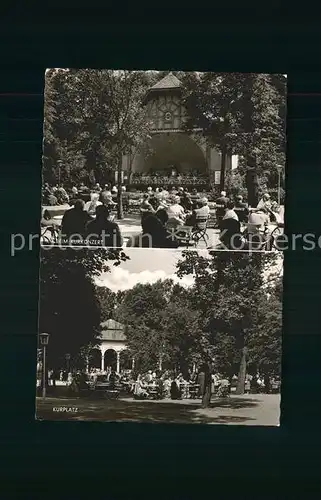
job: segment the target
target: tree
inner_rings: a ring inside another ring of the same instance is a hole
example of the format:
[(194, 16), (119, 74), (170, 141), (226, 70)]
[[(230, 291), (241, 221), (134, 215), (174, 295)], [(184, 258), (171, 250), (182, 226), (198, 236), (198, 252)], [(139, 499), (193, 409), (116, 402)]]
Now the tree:
[(100, 304), (101, 314), (101, 320), (102, 322), (107, 320), (113, 318), (115, 311), (123, 299), (125, 292), (121, 290), (114, 292), (108, 288), (103, 286), (97, 286), (96, 293)]
[(183, 79), (184, 85), (184, 101), (189, 117), (185, 126), (190, 132), (196, 127), (200, 127), (209, 144), (217, 149), (221, 154), (220, 189), (225, 189), (227, 156), (234, 154), (236, 143), (236, 117), (237, 101), (239, 97), (240, 91), (238, 83), (238, 74), (232, 73), (209, 73), (192, 73), (188, 75)]
[(259, 198), (260, 178), (263, 179), (263, 189), (266, 180), (266, 176), (277, 172), (278, 165), (284, 166), (285, 162), (285, 127), (284, 112), (285, 94), (280, 93), (283, 87), (279, 86), (280, 92), (276, 89), (277, 74), (273, 76), (266, 74), (257, 74), (249, 73), (242, 75), (241, 96), (239, 100), (239, 125), (237, 147), (238, 154), (242, 157), (248, 194), (248, 201), (251, 206), (256, 206)]
[(125, 325), (128, 349), (135, 358), (135, 364), (143, 369), (150, 369), (151, 366), (157, 366), (164, 341), (164, 329), (162, 323), (164, 316), (164, 312), (172, 284), (170, 281), (159, 281), (154, 284), (138, 284), (130, 290), (126, 291), (122, 301), (115, 313), (115, 318)]
[[(77, 135), (73, 119), (75, 108), (69, 92), (69, 81), (72, 77), (73, 71), (62, 69), (50, 69), (46, 71), (44, 95), (44, 125), (43, 129), (44, 133), (43, 150), (43, 180), (52, 184), (59, 182), (67, 183), (71, 179), (75, 182), (80, 179), (87, 180), (84, 168), (85, 164), (85, 159), (81, 152), (76, 150)], [(63, 161), (63, 168), (58, 167), (58, 161)]]
[(174, 285), (170, 279), (152, 284), (140, 284), (125, 293), (122, 302), (117, 310), (117, 319), (126, 324), (128, 349), (135, 358), (135, 364), (143, 370), (158, 366), (161, 361), (186, 372), (189, 366), (200, 358), (200, 352), (203, 348), (203, 333), (199, 327), (199, 312), (191, 307), (191, 299), (188, 291), (178, 285)]
[(267, 302), (268, 294), (271, 288), (265, 285), (264, 271), (273, 265), (276, 257), (270, 254), (256, 253), (251, 256), (247, 253), (213, 252), (210, 258), (202, 257), (193, 252), (185, 252), (183, 260), (178, 264), (178, 275), (194, 274), (195, 278), (194, 290), (191, 291), (194, 307), (200, 311), (201, 324), (200, 328), (207, 333), (208, 349), (208, 355), (217, 358), (218, 369), (231, 373), (237, 363), (239, 371), (237, 393), (244, 393), (244, 387), (246, 368), (249, 359), (263, 360), (263, 355), (280, 361), (278, 344), (272, 344), (271, 351), (267, 350), (268, 339), (271, 339), (271, 330), (268, 322), (262, 320), (264, 314), (268, 317), (266, 309), (262, 312), (262, 306), (271, 307), (274, 315), (274, 336), (280, 335), (282, 323), (277, 311), (280, 307), (280, 299), (276, 310), (274, 301)]
[(186, 375), (192, 364), (197, 363), (201, 360), (207, 346), (206, 337), (201, 327), (200, 312), (192, 307), (192, 302), (191, 291), (176, 284), (172, 290), (171, 296), (164, 313), (163, 326), (165, 333), (165, 339), (164, 343), (167, 348), (167, 360), (174, 366), (178, 367)]
[(257, 206), (261, 179), (264, 186), (267, 176), (273, 176), (277, 170), (277, 165), (285, 165), (285, 106), (286, 88), (283, 75), (227, 73), (202, 73), (198, 75), (193, 74), (184, 80), (184, 100), (189, 116), (186, 126), (190, 131), (195, 127), (200, 127), (210, 144), (221, 152), (221, 188), (225, 187), (226, 167), (226, 155), (238, 154), (240, 158), (240, 171), (245, 179), (248, 195), (248, 203), (253, 206)]
[(249, 364), (252, 365), (253, 370), (267, 376), (280, 376), (281, 372), (282, 329), (282, 282), (278, 278), (269, 289), (268, 297), (266, 297), (258, 303), (258, 313), (256, 330), (249, 337), (247, 343), (249, 350)]
[[(122, 219), (122, 164), (123, 156), (144, 147), (149, 137), (149, 123), (142, 102), (150, 82), (150, 75), (140, 71), (87, 70), (68, 70), (63, 73), (55, 73), (49, 76), (48, 91), (54, 85), (60, 88), (55, 93), (56, 99), (54, 103), (61, 113), (56, 112), (56, 120), (49, 111), (54, 107), (52, 98), (46, 109), (45, 132), (48, 144), (50, 140), (50, 134), (59, 138), (59, 144), (66, 143), (66, 149), (84, 158), (88, 175), (93, 182), (104, 182), (107, 175), (111, 181), (111, 173), (118, 172), (118, 217)], [(50, 76), (54, 83), (50, 82)]]
[(99, 302), (94, 282), (94, 278), (102, 272), (108, 272), (111, 265), (119, 265), (122, 260), (126, 260), (125, 253), (118, 251), (103, 249), (93, 251), (85, 248), (76, 249), (70, 248), (63, 250), (54, 248), (49, 251), (42, 249), (40, 272), (40, 305), (39, 328), (40, 332), (50, 332), (50, 344), (48, 350), (49, 365), (57, 368), (62, 365), (65, 353), (70, 353), (74, 361), (82, 350), (99, 343), (101, 315)]

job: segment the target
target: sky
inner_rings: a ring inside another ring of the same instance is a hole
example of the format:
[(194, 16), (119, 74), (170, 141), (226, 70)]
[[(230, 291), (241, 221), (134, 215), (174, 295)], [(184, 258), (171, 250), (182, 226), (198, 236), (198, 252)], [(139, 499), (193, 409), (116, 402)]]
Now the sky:
[[(194, 282), (194, 278), (191, 274), (180, 279), (175, 275), (177, 262), (181, 259), (182, 252), (178, 250), (144, 249), (136, 248), (126, 248), (126, 253), (131, 259), (121, 263), (119, 267), (111, 266), (111, 272), (103, 273), (96, 281), (97, 285), (107, 287), (116, 293), (119, 290), (125, 290), (133, 288), (137, 284), (154, 283), (159, 280), (171, 279), (182, 286), (187, 287), (192, 286)], [(283, 266), (282, 254), (279, 255), (274, 265), (270, 267), (264, 272), (264, 277), (267, 282), (271, 281), (272, 275), (282, 276)], [(205, 258), (208, 254), (206, 250), (198, 251)]]
[(131, 259), (120, 264), (120, 266), (111, 268), (111, 272), (103, 273), (97, 280), (97, 285), (109, 287), (112, 291), (125, 290), (130, 289), (139, 283), (153, 283), (159, 280), (172, 279), (183, 286), (187, 287), (193, 285), (194, 279), (192, 275), (186, 276), (181, 279), (176, 276), (176, 264), (181, 258), (181, 251), (177, 250), (143, 249), (127, 248), (126, 253)]

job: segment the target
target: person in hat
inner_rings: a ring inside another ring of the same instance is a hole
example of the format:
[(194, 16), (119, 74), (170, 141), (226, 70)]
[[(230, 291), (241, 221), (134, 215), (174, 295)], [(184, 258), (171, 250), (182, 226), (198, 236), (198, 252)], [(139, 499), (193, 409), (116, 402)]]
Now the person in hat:
[(178, 196), (174, 196), (171, 200), (171, 202), (167, 212), (168, 214), (169, 219), (175, 220), (176, 221), (178, 225), (182, 225), (185, 221), (185, 214), (184, 209), (180, 203), (180, 197)]
[(259, 211), (262, 210), (267, 214), (269, 218), (272, 213), (272, 202), (269, 194), (268, 193), (264, 193), (261, 200), (259, 202), (257, 206), (257, 210)]
[(143, 199), (141, 204), (140, 207), (141, 221), (143, 221), (144, 217), (151, 214), (154, 214), (155, 211), (149, 200), (150, 198), (149, 194), (147, 193), (146, 192), (143, 196)]

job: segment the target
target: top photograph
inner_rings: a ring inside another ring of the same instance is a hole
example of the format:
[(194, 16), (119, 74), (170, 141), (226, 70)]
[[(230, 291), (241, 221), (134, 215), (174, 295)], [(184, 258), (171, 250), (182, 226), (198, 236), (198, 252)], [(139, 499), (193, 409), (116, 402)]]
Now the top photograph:
[(52, 68), (45, 72), (41, 226), (41, 243), (42, 247), (61, 246), (172, 248), (189, 249), (201, 248), (222, 251), (282, 251), (278, 244), (284, 234), (285, 165), (286, 155), (286, 106), (287, 78), (285, 74), (229, 73), (186, 71), (72, 69)]

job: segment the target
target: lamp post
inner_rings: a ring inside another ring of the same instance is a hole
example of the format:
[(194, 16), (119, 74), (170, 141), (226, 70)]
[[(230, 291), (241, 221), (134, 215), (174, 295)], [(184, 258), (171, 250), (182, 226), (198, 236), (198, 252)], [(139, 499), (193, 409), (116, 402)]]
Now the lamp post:
[(70, 369), (70, 360), (71, 356), (68, 352), (65, 356), (66, 360), (67, 374), (68, 376)]
[(58, 183), (60, 187), (61, 171), (61, 167), (63, 162), (60, 160), (57, 161), (58, 167)]
[(281, 186), (281, 173), (283, 169), (282, 165), (277, 165), (278, 177), (278, 204), (280, 207), (281, 201), (281, 192), (280, 194)]
[(42, 385), (43, 383), (42, 390), (42, 397), (44, 401), (46, 397), (46, 346), (48, 345), (49, 341), (49, 334), (47, 333), (41, 333), (39, 337), (40, 337), (40, 342), (42, 346), (43, 350), (42, 374)]
[(163, 357), (165, 346), (166, 345), (162, 344), (161, 351), (159, 358), (159, 371), (162, 371), (162, 367)]

